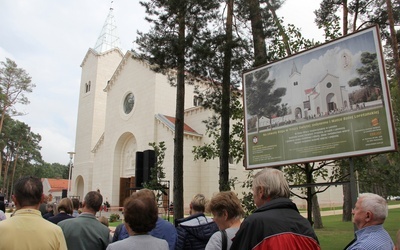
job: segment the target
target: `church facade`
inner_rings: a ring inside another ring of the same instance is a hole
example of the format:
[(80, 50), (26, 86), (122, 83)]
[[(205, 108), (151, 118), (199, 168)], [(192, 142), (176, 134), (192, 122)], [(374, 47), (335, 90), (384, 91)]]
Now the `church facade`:
[(316, 83), (310, 88), (305, 87), (308, 79), (303, 79), (301, 73), (297, 69), (297, 68), (294, 62), (289, 78), (287, 87), (288, 93), (291, 98), (290, 113), (289, 118), (290, 120), (303, 119), (310, 119), (328, 115), (337, 112), (347, 111), (350, 109), (349, 94), (345, 87), (340, 85), (339, 77), (338, 77), (327, 72), (321, 80)]
[[(136, 58), (130, 50), (124, 54), (118, 45), (118, 38), (114, 35), (112, 8), (95, 47), (88, 50), (81, 64), (82, 69), (76, 135), (74, 165), (72, 172), (72, 180), (70, 196), (78, 196), (82, 199), (88, 191), (98, 190), (102, 193), (104, 201), (108, 201), (111, 206), (122, 206), (124, 200), (135, 186), (136, 158), (136, 153), (152, 149), (149, 143), (165, 142), (166, 149), (163, 167), (166, 175), (165, 182), (170, 188), (169, 200), (173, 201), (173, 177), (174, 121), (176, 98), (176, 88), (171, 86), (166, 76), (152, 71), (149, 65), (145, 62)], [(203, 145), (212, 139), (205, 135), (206, 129), (205, 125), (202, 121), (211, 116), (212, 112), (197, 105), (194, 85), (186, 85), (185, 96), (184, 161), (184, 203), (186, 208), (195, 194), (202, 193), (209, 198), (218, 191), (219, 183), (219, 163), (218, 159), (208, 161), (194, 160), (193, 147)], [(247, 173), (242, 164), (230, 164), (230, 177), (237, 177), (241, 183), (245, 180)], [(236, 190), (240, 195), (240, 182)]]

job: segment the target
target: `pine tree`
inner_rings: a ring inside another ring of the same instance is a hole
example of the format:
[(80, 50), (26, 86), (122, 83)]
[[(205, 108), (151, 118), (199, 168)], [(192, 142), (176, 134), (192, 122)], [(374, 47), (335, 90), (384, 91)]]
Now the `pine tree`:
[[(139, 32), (137, 43), (141, 52), (140, 57), (146, 60), (152, 65), (154, 70), (169, 75), (172, 84), (177, 87), (175, 122), (174, 149), (174, 178), (173, 182), (174, 206), (174, 217), (178, 219), (183, 217), (183, 151), (185, 82), (191, 82), (195, 80), (187, 72), (192, 72), (193, 66), (190, 62), (194, 59), (193, 46), (198, 38), (198, 34), (208, 25), (208, 20), (215, 14), (215, 10), (219, 7), (218, 1), (206, 0), (176, 0), (170, 1), (158, 0), (140, 1), (140, 4), (146, 8), (147, 19), (152, 26), (149, 32), (145, 34)], [(176, 74), (171, 74), (171, 70), (176, 70)]]

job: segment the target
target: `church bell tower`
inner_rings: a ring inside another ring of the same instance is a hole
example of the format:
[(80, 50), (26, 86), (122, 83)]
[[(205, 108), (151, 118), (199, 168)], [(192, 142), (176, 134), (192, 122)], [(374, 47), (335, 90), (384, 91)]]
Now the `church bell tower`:
[(103, 140), (105, 122), (107, 99), (107, 94), (104, 89), (121, 61), (123, 56), (121, 49), (120, 40), (117, 34), (116, 24), (113, 12), (113, 8), (110, 8), (108, 15), (95, 45), (94, 48), (89, 48), (81, 64), (82, 71), (81, 76), (76, 134), (74, 167), (72, 173), (72, 188), (70, 194), (82, 198), (89, 190), (94, 190), (91, 183), (93, 172), (93, 149)]

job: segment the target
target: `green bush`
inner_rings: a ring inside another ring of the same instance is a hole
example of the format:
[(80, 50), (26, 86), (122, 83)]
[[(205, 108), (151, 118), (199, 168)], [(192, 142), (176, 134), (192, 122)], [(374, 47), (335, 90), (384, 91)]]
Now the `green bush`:
[(116, 213), (114, 213), (110, 215), (109, 222), (115, 222), (119, 220), (120, 219), (120, 215)]

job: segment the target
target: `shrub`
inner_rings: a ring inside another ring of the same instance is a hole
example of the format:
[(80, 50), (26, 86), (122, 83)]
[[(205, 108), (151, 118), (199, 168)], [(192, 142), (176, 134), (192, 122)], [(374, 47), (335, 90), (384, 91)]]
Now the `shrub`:
[(120, 219), (120, 215), (116, 213), (114, 213), (110, 215), (109, 221), (111, 222), (115, 222), (119, 220)]

